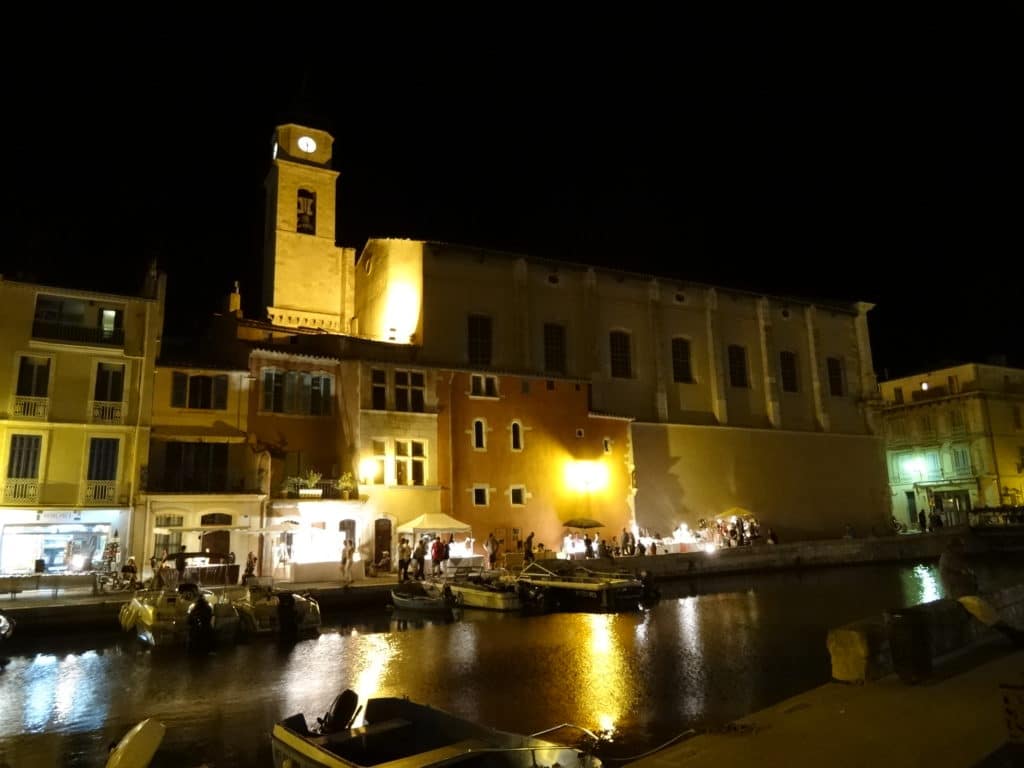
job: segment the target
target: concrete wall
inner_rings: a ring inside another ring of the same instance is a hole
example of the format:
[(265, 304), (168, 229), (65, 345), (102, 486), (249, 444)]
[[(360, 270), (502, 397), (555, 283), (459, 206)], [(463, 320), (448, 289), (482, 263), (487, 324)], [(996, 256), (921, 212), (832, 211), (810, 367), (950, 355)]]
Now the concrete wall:
[(636, 517), (638, 525), (667, 536), (683, 521), (695, 529), (699, 520), (711, 518), (736, 506), (752, 512), (764, 527), (773, 527), (782, 541), (841, 536), (847, 523), (864, 535), (874, 525), (879, 532), (887, 529), (889, 508), (882, 440), (874, 437), (784, 431), (635, 423), (631, 426), (637, 471)]

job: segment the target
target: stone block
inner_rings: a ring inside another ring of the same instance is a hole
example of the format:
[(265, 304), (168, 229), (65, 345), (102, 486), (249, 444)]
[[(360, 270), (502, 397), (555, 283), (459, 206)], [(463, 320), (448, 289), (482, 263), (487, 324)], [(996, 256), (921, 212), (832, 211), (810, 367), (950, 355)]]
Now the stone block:
[(835, 681), (854, 683), (862, 683), (882, 677), (892, 672), (892, 665), (885, 625), (882, 617), (878, 616), (858, 621), (830, 630), (827, 639), (827, 645), (831, 657), (832, 677)]

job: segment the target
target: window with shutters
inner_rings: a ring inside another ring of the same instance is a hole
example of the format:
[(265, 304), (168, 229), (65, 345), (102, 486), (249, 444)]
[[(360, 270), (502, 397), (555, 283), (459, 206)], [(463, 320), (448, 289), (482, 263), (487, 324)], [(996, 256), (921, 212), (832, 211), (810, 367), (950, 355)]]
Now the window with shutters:
[(7, 472), (7, 477), (11, 479), (37, 479), (38, 475), (42, 443), (42, 436), (36, 435), (13, 434), (11, 438)]
[(263, 369), (262, 411), (286, 414), (310, 416), (330, 416), (333, 409), (333, 377), (329, 374), (317, 372), (313, 373), (302, 371), (284, 371), (273, 369)]
[(117, 469), (119, 442), (118, 438), (90, 438), (89, 457), (87, 473), (87, 481), (115, 481), (117, 477)]
[(200, 374), (192, 375), (179, 371), (174, 371), (172, 375), (172, 396), (171, 403), (172, 407), (207, 410), (227, 410), (228, 377), (226, 374), (212, 375)]

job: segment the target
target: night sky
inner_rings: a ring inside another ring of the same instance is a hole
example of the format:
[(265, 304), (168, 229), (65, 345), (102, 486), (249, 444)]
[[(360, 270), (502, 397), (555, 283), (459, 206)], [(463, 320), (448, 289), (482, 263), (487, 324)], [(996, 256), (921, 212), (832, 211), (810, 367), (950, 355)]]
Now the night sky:
[(332, 45), (270, 49), (266, 41), (236, 40), (229, 50), (214, 30), (187, 40), (168, 31), (127, 48), (81, 43), (60, 45), (67, 67), (33, 69), (31, 60), (4, 53), (6, 181), (0, 273), (46, 282), (134, 293), (151, 257), (169, 274), (169, 332), (185, 333), (213, 310), (237, 278), (249, 316), (259, 312), (264, 192), (273, 126), (287, 121), (331, 130), (339, 182), (339, 244), (361, 248), (368, 236), (398, 236), (466, 243), (780, 294), (876, 302), (870, 321), (878, 377), (1000, 356), (1022, 366), (1024, 124), (1018, 10), (989, 10), (986, 18), (943, 19), (941, 36), (927, 18), (912, 32), (890, 29), (886, 47), (901, 54), (882, 60), (878, 41), (852, 35), (841, 47), (827, 34), (809, 46), (776, 40), (751, 19), (722, 48), (710, 45), (699, 29), (603, 20), (618, 35), (568, 43), (555, 28), (528, 38), (493, 22), (487, 35), (404, 35), (346, 26)]

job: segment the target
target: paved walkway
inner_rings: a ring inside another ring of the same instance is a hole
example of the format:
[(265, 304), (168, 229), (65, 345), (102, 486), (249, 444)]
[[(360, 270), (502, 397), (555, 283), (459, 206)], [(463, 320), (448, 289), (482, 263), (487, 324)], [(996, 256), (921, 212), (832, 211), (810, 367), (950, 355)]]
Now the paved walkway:
[(1008, 735), (1000, 687), (1000, 683), (1024, 684), (1024, 652), (1002, 647), (985, 648), (979, 655), (935, 673), (941, 677), (921, 686), (907, 686), (894, 676), (863, 686), (830, 683), (799, 695), (740, 720), (724, 732), (697, 736), (633, 763), (628, 768), (729, 767), (787, 768), (841, 766), (880, 768), (887, 766), (940, 768), (946, 766), (1007, 766), (1024, 764), (1005, 747)]

